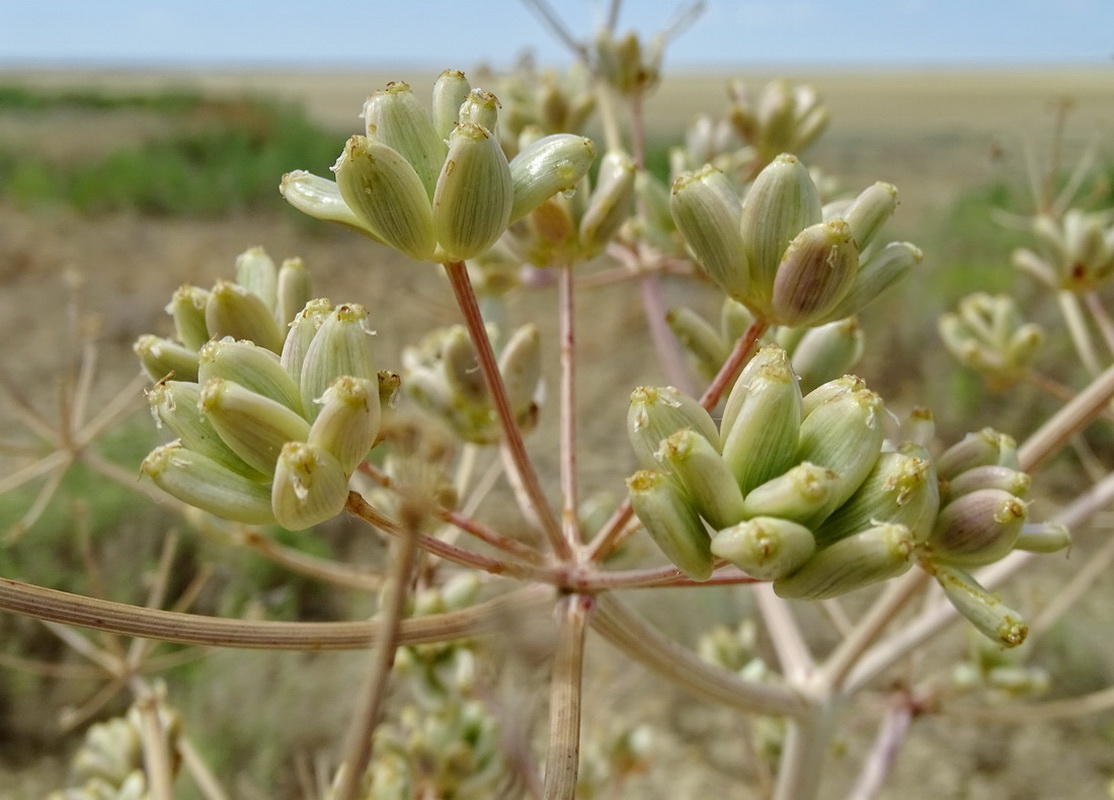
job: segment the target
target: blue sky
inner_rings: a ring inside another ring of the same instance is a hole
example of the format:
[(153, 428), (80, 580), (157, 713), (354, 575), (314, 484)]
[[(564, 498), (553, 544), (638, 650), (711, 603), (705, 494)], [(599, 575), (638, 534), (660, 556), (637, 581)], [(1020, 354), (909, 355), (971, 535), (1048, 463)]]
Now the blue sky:
[[(370, 67), (405, 63), (468, 68), (484, 60), (496, 67), (509, 65), (520, 50), (530, 46), (544, 63), (566, 62), (568, 56), (519, 0), (122, 0), (0, 0), (0, 66), (180, 66), (184, 65)], [(870, 65), (1026, 65), (1059, 63), (1114, 66), (1114, 0), (727, 0), (709, 0), (707, 11), (670, 49), (667, 62), (676, 66), (751, 66), (797, 64)], [(650, 34), (667, 24), (679, 3), (674, 0), (626, 0), (618, 29)], [(550, 0), (572, 30), (583, 38), (592, 34), (606, 4), (598, 0)]]

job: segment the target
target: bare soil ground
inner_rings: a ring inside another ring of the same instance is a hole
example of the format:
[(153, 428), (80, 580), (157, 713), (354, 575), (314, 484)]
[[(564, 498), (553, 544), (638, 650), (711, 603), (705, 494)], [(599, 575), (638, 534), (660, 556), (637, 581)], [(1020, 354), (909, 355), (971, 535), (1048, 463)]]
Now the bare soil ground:
[[(0, 369), (50, 415), (54, 408), (53, 384), (74, 339), (67, 312), (67, 286), (81, 285), (80, 329), (94, 331), (103, 353), (95, 397), (101, 402), (135, 373), (129, 345), (140, 333), (170, 330), (162, 306), (182, 281), (204, 285), (229, 274), (236, 254), (259, 243), (277, 258), (302, 255), (325, 295), (364, 303), (373, 309), (385, 364), (397, 363), (399, 348), (433, 326), (456, 321), (446, 288), (434, 269), (412, 265), (342, 230), (314, 230), (290, 220), (277, 197), (274, 213), (209, 220), (150, 219), (124, 213), (87, 219), (65, 210), (25, 211), (0, 205)], [(1052, 108), (1066, 96), (1074, 101), (1067, 152), (1077, 152), (1093, 135), (1102, 139), (1107, 156), (1114, 123), (1114, 79), (1106, 72), (1067, 71), (982, 73), (901, 71), (886, 73), (823, 73), (789, 76), (814, 82), (832, 110), (833, 126), (808, 158), (853, 188), (875, 180), (892, 181), (903, 191), (897, 226), (907, 232), (946, 208), (961, 188), (1022, 167), (1026, 142), (1042, 153), (1053, 128)], [(934, 718), (915, 722), (912, 742), (883, 798), (963, 800), (1035, 800), (1046, 798), (1100, 798), (1114, 769), (1109, 717), (1054, 725), (1004, 726)], [(636, 300), (622, 289), (607, 289), (584, 298), (579, 310), (587, 328), (581, 337), (583, 442), (602, 456), (584, 459), (585, 481), (615, 487), (631, 465), (609, 458), (623, 445), (622, 422), (631, 386), (647, 381), (646, 365), (654, 363)], [(692, 770), (688, 797), (710, 796), (710, 788), (731, 786), (729, 796), (752, 797), (736, 783), (754, 777), (740, 772), (737, 717), (696, 710), (688, 699), (671, 696), (655, 679), (631, 671), (601, 646), (594, 687), (603, 708), (616, 702), (603, 680), (623, 682), (622, 704), (637, 696), (639, 713), (665, 725), (674, 750), (661, 769)], [(389, 79), (412, 77), (408, 75), (356, 74), (76, 73), (0, 74), (0, 83), (24, 82), (42, 86), (89, 86), (125, 90), (173, 86), (223, 94), (262, 93), (303, 102), (316, 118), (341, 130), (355, 130), (363, 96)], [(670, 78), (649, 107), (652, 129), (664, 136), (678, 133), (692, 113), (720, 109), (726, 74)], [(33, 137), (70, 152), (136, 133), (131, 129), (97, 129), (76, 118), (63, 130), (16, 129), (0, 120), (0, 137)], [(829, 798), (842, 796), (866, 741), (873, 735), (873, 715), (848, 724), (847, 758), (837, 759)], [(1094, 643), (1095, 664), (1065, 651), (1049, 652), (1049, 660), (1068, 671), (1089, 663), (1088, 673), (1071, 683), (1084, 688), (1114, 678), (1109, 642)], [(515, 315), (538, 320), (552, 334), (551, 295), (540, 291), (517, 301)], [(0, 756), (0, 797), (38, 797), (32, 789), (16, 790), (18, 777), (6, 773)], [(544, 442), (554, 441), (552, 418), (532, 440), (544, 469), (554, 467)], [(1062, 641), (1109, 639), (1104, 631), (1070, 623)], [(708, 619), (730, 618), (733, 607), (717, 606), (722, 595), (709, 595)], [(651, 773), (631, 796), (665, 796)], [(680, 285), (668, 287), (677, 299), (708, 307), (707, 302)], [(1096, 588), (1096, 609), (1112, 596), (1108, 580)], [(275, 671), (305, 669), (282, 660), (267, 661)], [(29, 726), (26, 702), (11, 717)], [(58, 783), (63, 774), (55, 761), (44, 768)], [(1062, 581), (1074, 568), (1063, 563), (1052, 571)], [(258, 686), (248, 703), (267, 703)], [(951, 653), (963, 645), (958, 636), (945, 645)], [(412, 78), (416, 89), (436, 71)], [(0, 434), (11, 432), (11, 419), (2, 419)], [(663, 625), (669, 626), (668, 609), (657, 609)], [(1055, 581), (1031, 590), (1054, 592)], [(39, 732), (54, 721), (44, 713)], [(748, 76), (756, 85), (768, 76)]]

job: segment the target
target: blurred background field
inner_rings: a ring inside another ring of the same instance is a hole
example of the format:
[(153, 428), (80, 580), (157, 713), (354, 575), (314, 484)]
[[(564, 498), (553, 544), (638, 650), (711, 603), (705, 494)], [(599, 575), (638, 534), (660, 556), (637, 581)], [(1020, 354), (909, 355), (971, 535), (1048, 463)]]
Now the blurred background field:
[[(348, 136), (361, 128), (356, 115), (365, 96), (389, 80), (405, 79), (422, 95), (438, 70), (391, 72), (38, 71), (0, 70), (0, 372), (47, 418), (55, 413), (59, 377), (74, 364), (82, 336), (97, 342), (100, 354), (91, 404), (103, 404), (136, 373), (130, 344), (142, 333), (170, 330), (163, 307), (175, 287), (186, 281), (204, 286), (230, 273), (236, 254), (258, 243), (277, 259), (302, 255), (324, 294), (371, 307), (383, 364), (397, 366), (400, 347), (456, 315), (439, 275), (350, 234), (306, 219), (288, 209), (276, 190), (281, 173), (300, 167), (324, 174)], [(832, 114), (831, 128), (803, 158), (852, 192), (878, 179), (897, 184), (902, 201), (891, 230), (925, 249), (920, 272), (863, 317), (871, 355), (860, 371), (899, 411), (919, 402), (932, 405), (947, 439), (988, 424), (1011, 430), (1052, 406), (1037, 396), (991, 396), (943, 354), (935, 333), (935, 318), (967, 292), (1025, 286), (1009, 265), (1009, 252), (1026, 238), (994, 221), (996, 213), (1032, 210), (1027, 168), (1068, 170), (1089, 146), (1097, 149), (1094, 204), (1111, 203), (1114, 76), (1106, 69), (864, 70), (778, 73), (816, 86)], [(353, 663), (346, 657), (221, 653), (174, 672), (195, 718), (212, 722), (223, 741), (211, 744), (223, 770), (245, 772), (238, 796), (297, 797), (283, 761), (294, 750), (325, 746), (342, 726), (329, 723), (330, 707), (343, 718), (345, 700), (330, 689)], [(1114, 722), (1099, 718), (1053, 726), (996, 729), (991, 737), (978, 724), (931, 720), (883, 797), (964, 799), (1095, 797), (1114, 770)], [(15, 546), (0, 548), (0, 574), (88, 592), (74, 538), (75, 520), (86, 520), (93, 548), (108, 567), (110, 597), (138, 602), (167, 518), (128, 490), (90, 489), (89, 477), (79, 471), (66, 479), (59, 502)], [(630, 388), (655, 379), (645, 368), (655, 362), (636, 301), (623, 287), (586, 294), (579, 311), (595, 327), (582, 337), (584, 361), (584, 479), (618, 491), (632, 463), (616, 463)], [(6, 791), (6, 786), (61, 786), (60, 752), (72, 744), (58, 732), (57, 715), (88, 688), (0, 666), (0, 797), (34, 797), (34, 788)], [(293, 618), (339, 618), (361, 611), (361, 599), (317, 595), (314, 588), (244, 554), (231, 557), (214, 542), (183, 543), (188, 563), (220, 565), (199, 610)], [(731, 76), (760, 87), (771, 73), (669, 75), (646, 108), (658, 159), (696, 112), (719, 113)], [(1045, 658), (1068, 694), (1114, 682), (1114, 649), (1069, 620)], [(731, 726), (730, 717), (699, 716), (667, 692), (644, 704), (648, 716), (670, 720), (681, 748), (696, 750)], [(33, 622), (2, 616), (0, 650), (48, 660), (71, 658)], [(106, 453), (133, 472), (155, 437), (143, 417), (102, 446)], [(358, 560), (362, 547), (342, 525), (316, 539), (292, 536), (291, 544)], [(538, 320), (552, 336), (551, 298), (544, 290), (519, 297), (513, 313)], [(35, 498), (32, 491), (0, 496), (0, 532), (16, 522)], [(687, 284), (669, 284), (670, 299), (711, 312), (715, 303)], [(545, 469), (555, 421), (550, 413), (530, 442)], [(1047, 591), (1070, 566), (1057, 559), (1030, 591)], [(600, 690), (621, 666), (601, 647)], [(734, 612), (711, 601), (707, 621), (730, 621)], [(729, 760), (713, 770), (712, 782), (738, 779)], [(17, 434), (13, 418), (0, 411), (0, 439)], [(307, 693), (305, 679), (323, 669), (332, 677)], [(637, 685), (653, 696), (660, 685), (642, 675)], [(278, 697), (296, 723), (272, 706)], [(1108, 580), (1093, 595), (1110, 599)], [(249, 753), (262, 736), (268, 746)], [(245, 706), (269, 713), (242, 714)]]

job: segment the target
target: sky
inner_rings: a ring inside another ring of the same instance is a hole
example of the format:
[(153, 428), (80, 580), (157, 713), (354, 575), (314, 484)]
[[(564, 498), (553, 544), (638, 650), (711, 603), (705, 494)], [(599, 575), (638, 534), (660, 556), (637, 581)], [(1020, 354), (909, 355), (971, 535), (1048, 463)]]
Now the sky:
[[(543, 64), (567, 63), (569, 54), (520, 0), (162, 0), (0, 0), (0, 67), (181, 67), (185, 66), (358, 68), (407, 64), (468, 68), (483, 62), (497, 68), (511, 65), (524, 47), (532, 50)], [(1114, 65), (1114, 0), (708, 0), (706, 11), (669, 47), (666, 64), (677, 67), (816, 65), (861, 66), (900, 65)], [(669, 25), (681, 0), (625, 0), (617, 29), (649, 35)], [(591, 37), (606, 12), (603, 0), (549, 0), (551, 5), (580, 40)]]

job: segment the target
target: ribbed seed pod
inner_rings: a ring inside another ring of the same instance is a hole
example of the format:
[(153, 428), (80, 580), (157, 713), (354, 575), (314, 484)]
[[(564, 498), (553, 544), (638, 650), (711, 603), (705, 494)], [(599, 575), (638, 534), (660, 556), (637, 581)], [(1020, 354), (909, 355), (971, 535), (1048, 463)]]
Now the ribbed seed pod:
[(739, 224), (742, 206), (737, 193), (725, 175), (710, 165), (696, 172), (684, 173), (674, 181), (671, 192), (670, 209), (675, 223), (698, 262), (715, 282), (728, 296), (745, 303), (752, 288), (746, 252)]
[(843, 539), (828, 547), (819, 550), (793, 575), (773, 582), (774, 592), (783, 598), (816, 600), (835, 597), (865, 586), (900, 576), (911, 567), (916, 544), (910, 531), (904, 525), (880, 524)]
[(791, 364), (800, 381), (803, 391), (808, 391), (827, 381), (835, 379), (854, 367), (861, 357), (864, 349), (864, 334), (855, 317), (850, 317), (806, 330), (791, 352)]
[(589, 197), (587, 207), (579, 221), (579, 240), (582, 258), (597, 254), (607, 245), (623, 223), (631, 217), (636, 171), (635, 164), (625, 152), (614, 151), (606, 154), (602, 159), (595, 186)]
[(377, 439), (379, 431), (382, 411), (379, 392), (379, 381), (343, 376), (335, 381), (324, 393), (320, 406), (320, 410), (310, 429), (307, 439), (308, 444), (323, 447), (336, 458), (345, 475), (350, 475), (365, 458)]
[(709, 378), (714, 376), (730, 354), (727, 344), (716, 329), (697, 313), (686, 307), (671, 309), (666, 316), (666, 321), (676, 338), (694, 358), (701, 372)]
[(502, 148), (489, 130), (474, 123), (462, 122), (453, 132), (449, 140), (449, 150), (436, 185), (433, 201), (433, 225), (437, 242), (450, 258), (457, 260), (472, 258), (488, 250), (507, 229), (514, 200), (514, 190), (509, 166)]
[(983, 588), (975, 579), (963, 570), (949, 565), (939, 564), (935, 566), (935, 576), (951, 604), (985, 636), (1005, 647), (1014, 647), (1023, 643), (1028, 636), (1028, 627), (1020, 614), (1004, 605), (999, 597)]
[(827, 507), (833, 490), (839, 485), (839, 476), (829, 469), (805, 462), (758, 486), (745, 495), (744, 512), (746, 517), (770, 516), (798, 522), (815, 518), (821, 510)]
[(199, 404), (201, 412), (229, 447), (254, 469), (268, 475), (273, 474), (275, 462), (282, 447), (288, 441), (304, 441), (308, 435), (310, 427), (304, 418), (278, 402), (262, 396), (230, 381), (214, 378), (201, 389)]
[(627, 419), (627, 434), (639, 462), (644, 468), (652, 470), (660, 466), (655, 456), (662, 440), (682, 428), (692, 428), (719, 449), (720, 436), (710, 415), (698, 402), (674, 387), (638, 387), (632, 393)]
[(279, 356), (273, 352), (247, 341), (236, 341), (226, 338), (205, 344), (199, 354), (198, 383), (204, 385), (212, 378), (221, 378), (235, 382), (254, 392), (281, 403), (301, 415), (303, 408), (299, 388), (281, 364)]
[(744, 495), (802, 460), (794, 457), (801, 424), (801, 392), (784, 350), (768, 345), (757, 353), (738, 378), (725, 404), (721, 435), (723, 439), (723, 456)]
[(538, 393), (538, 386), (542, 376), (541, 361), (540, 332), (536, 324), (530, 323), (517, 328), (500, 353), (498, 363), (512, 411), (517, 419), (528, 419), (535, 411), (535, 399)]
[(997, 489), (1005, 491), (1019, 498), (1024, 498), (1028, 492), (1032, 479), (1027, 473), (1009, 467), (994, 465), (987, 465), (964, 470), (946, 484), (946, 497), (950, 500), (980, 489)]
[(280, 325), (288, 327), (298, 312), (302, 311), (313, 298), (312, 291), (312, 278), (302, 259), (295, 257), (283, 260), (278, 273), (277, 297), (275, 307), (275, 316)]
[(858, 252), (851, 234), (851, 227), (840, 218), (810, 226), (799, 232), (789, 244), (778, 267), (771, 298), (772, 319), (780, 324), (795, 326), (804, 326), (818, 323), (838, 304), (854, 280), (858, 266)]
[(231, 449), (220, 437), (216, 430), (201, 413), (198, 405), (201, 391), (198, 383), (177, 381), (159, 381), (145, 394), (158, 427), (166, 426), (179, 440), (184, 447), (202, 454), (241, 475), (253, 480), (265, 480), (268, 476), (252, 468)]
[(477, 354), (466, 329), (459, 324), (443, 330), (439, 343), (440, 357), (444, 378), (455, 399), (454, 403), (479, 404), (486, 404), (489, 398), (484, 377), (478, 366)]
[(1001, 465), (1017, 469), (1016, 458), (1016, 443), (1012, 438), (991, 428), (985, 428), (978, 432), (966, 434), (962, 440), (946, 450), (935, 462), (939, 478), (950, 481), (961, 473), (976, 467), (991, 465)]
[(333, 168), (338, 188), (343, 200), (384, 243), (417, 261), (433, 261), (437, 245), (430, 200), (422, 181), (412, 165), (398, 152), (385, 144), (359, 136), (348, 139), (343, 153)]
[(779, 517), (759, 516), (721, 530), (713, 536), (711, 544), (712, 553), (733, 563), (753, 578), (766, 581), (774, 581), (796, 573), (812, 556), (815, 550), (815, 541), (811, 531), (800, 524)]
[(275, 520), (289, 530), (300, 530), (328, 521), (343, 511), (348, 495), (347, 478), (336, 459), (323, 447), (293, 440), (283, 446), (275, 467), (275, 478), (271, 493), (271, 507)]
[(1024, 525), (1014, 545), (1014, 549), (1037, 553), (1053, 553), (1070, 547), (1072, 543), (1072, 537), (1068, 528), (1063, 525), (1051, 523), (1029, 523)]
[(275, 522), (271, 507), (271, 487), (253, 481), (200, 453), (190, 450), (176, 442), (155, 449), (142, 463), (141, 471), (165, 492), (190, 505), (229, 520), (251, 524), (267, 524)]
[(228, 281), (218, 280), (208, 296), (205, 312), (205, 319), (210, 338), (217, 339), (228, 337), (237, 340), (247, 340), (276, 353), (281, 353), (285, 332), (274, 317), (272, 305), (268, 305), (257, 295), (242, 286)]
[(378, 142), (392, 149), (411, 165), (425, 190), (427, 202), (432, 198), (438, 175), (446, 157), (445, 137), (439, 135), (427, 111), (405, 82), (393, 82), (366, 99), (363, 110), (367, 138)]
[(165, 309), (173, 318), (177, 339), (189, 349), (196, 351), (210, 339), (205, 320), (205, 309), (209, 292), (204, 289), (186, 284), (179, 287), (174, 293), (170, 302)]
[(690, 578), (700, 581), (707, 579), (713, 573), (714, 561), (710, 548), (710, 538), (698, 514), (688, 502), (680, 488), (661, 472), (639, 471), (627, 481), (632, 507), (648, 532), (668, 559)]
[(471, 91), (471, 86), (464, 73), (458, 70), (444, 70), (434, 85), (432, 93), (432, 116), (433, 126), (439, 138), (447, 141), (458, 121), (460, 109)]
[(893, 214), (898, 204), (898, 193), (896, 187), (889, 183), (877, 182), (860, 193), (841, 215), (849, 225), (858, 250), (861, 254), (872, 243), (876, 235)]
[(816, 322), (824, 322), (844, 318), (856, 314), (888, 288), (902, 278), (915, 266), (923, 261), (923, 252), (909, 242), (890, 242), (880, 249), (873, 251), (859, 263), (855, 277), (838, 303)]
[(236, 275), (235, 282), (260, 298), (268, 308), (274, 308), (277, 297), (277, 272), (273, 261), (263, 248), (253, 247), (242, 253), (236, 258), (235, 267)]
[(372, 341), (375, 332), (367, 327), (367, 310), (359, 304), (350, 303), (337, 307), (324, 321), (308, 347), (301, 371), (300, 389), (305, 417), (311, 421), (315, 420), (319, 406), (317, 402), (338, 377), (346, 375), (358, 378), (373, 380), (377, 377)]
[(172, 376), (178, 380), (193, 381), (197, 380), (198, 364), (198, 356), (197, 352), (183, 345), (161, 337), (146, 334), (139, 337), (133, 346), (133, 350), (138, 357), (144, 369), (152, 379), (157, 381)]
[(802, 413), (805, 418), (817, 408), (835, 397), (853, 392), (866, 390), (866, 382), (855, 375), (845, 375), (841, 377), (825, 382), (803, 396), (802, 403)]
[(296, 314), (290, 324), (280, 357), (280, 363), (296, 383), (301, 384), (301, 376), (306, 355), (312, 342), (321, 326), (334, 310), (332, 303), (327, 298), (318, 298), (310, 301)]
[(350, 207), (344, 199), (336, 182), (301, 170), (296, 170), (283, 175), (280, 185), (280, 194), (296, 209), (310, 216), (323, 221), (338, 223), (368, 237), (381, 244), (387, 244), (377, 231), (370, 227), (367, 221)]
[(513, 203), (509, 221), (513, 223), (556, 194), (574, 190), (582, 177), (586, 175), (596, 156), (595, 144), (589, 139), (571, 134), (555, 134), (539, 139), (523, 149), (509, 164), (513, 188)]
[(472, 123), (480, 126), (492, 133), (496, 133), (500, 103), (493, 93), (477, 88), (471, 90), (459, 106), (458, 123)]
[(998, 561), (1012, 550), (1027, 518), (1026, 504), (1008, 492), (998, 489), (979, 489), (952, 500), (941, 511), (927, 543), (933, 559), (963, 566), (980, 566)]
[(672, 434), (663, 440), (656, 456), (668, 472), (677, 478), (697, 511), (714, 529), (721, 529), (735, 524), (743, 518), (743, 496), (733, 475), (721, 456), (707, 439), (690, 428), (685, 428)]

